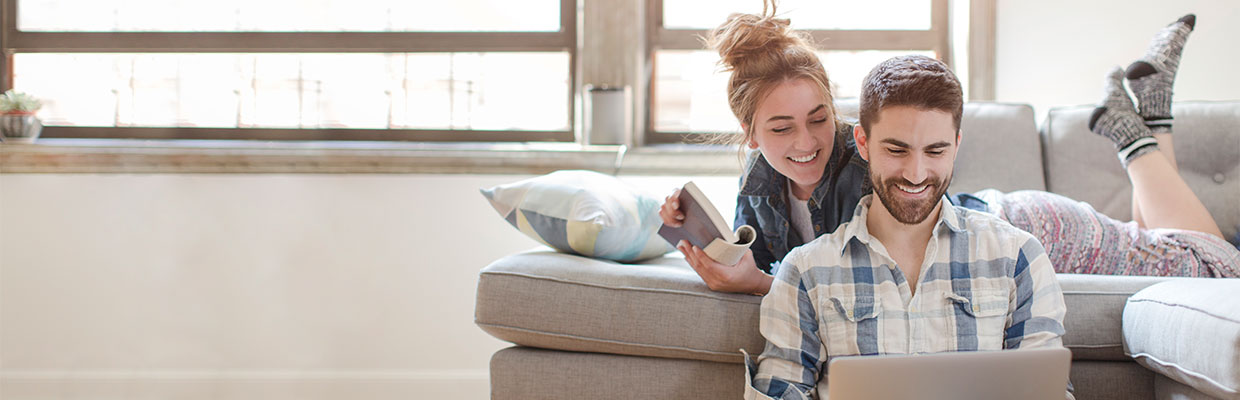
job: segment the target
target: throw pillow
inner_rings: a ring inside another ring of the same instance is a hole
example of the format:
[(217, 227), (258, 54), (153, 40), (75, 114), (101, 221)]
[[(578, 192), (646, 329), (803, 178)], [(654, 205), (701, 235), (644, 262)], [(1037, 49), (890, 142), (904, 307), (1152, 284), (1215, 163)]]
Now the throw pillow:
[(633, 262), (660, 256), (675, 249), (655, 233), (662, 224), (657, 212), (662, 203), (662, 198), (641, 191), (612, 176), (591, 171), (565, 170), (480, 191), (503, 218), (526, 235), (558, 251), (623, 262)]

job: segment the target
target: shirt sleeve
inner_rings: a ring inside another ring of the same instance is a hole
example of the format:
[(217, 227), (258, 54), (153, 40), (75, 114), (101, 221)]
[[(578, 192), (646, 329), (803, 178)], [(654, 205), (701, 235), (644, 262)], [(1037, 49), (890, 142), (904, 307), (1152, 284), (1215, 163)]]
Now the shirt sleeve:
[[(1065, 333), (1063, 322), (1066, 310), (1061, 287), (1058, 283), (1053, 267), (1042, 245), (1037, 239), (1030, 236), (1018, 253), (1015, 269), (1016, 294), (1014, 299), (1015, 309), (1010, 315), (1005, 334), (1004, 348), (1010, 349), (1063, 348), (1062, 337)], [(1074, 386), (1069, 381), (1065, 399), (1073, 399)]]
[(761, 305), (760, 331), (768, 343), (759, 358), (756, 370), (747, 364), (747, 375), (746, 399), (810, 399), (820, 375), (822, 364), (826, 350), (818, 335), (817, 314), (807, 288), (813, 285), (804, 280), (798, 267), (789, 263), (790, 256), (784, 262), (777, 272), (770, 291), (764, 298)]
[(1014, 274), (1015, 285), (1014, 310), (1010, 315), (1005, 333), (1004, 348), (1008, 349), (1029, 348), (1062, 347), (1062, 337), (1065, 333), (1063, 322), (1066, 309), (1061, 288), (1058, 283), (1055, 272), (1043, 247), (1037, 240), (1030, 235), (1018, 252)]

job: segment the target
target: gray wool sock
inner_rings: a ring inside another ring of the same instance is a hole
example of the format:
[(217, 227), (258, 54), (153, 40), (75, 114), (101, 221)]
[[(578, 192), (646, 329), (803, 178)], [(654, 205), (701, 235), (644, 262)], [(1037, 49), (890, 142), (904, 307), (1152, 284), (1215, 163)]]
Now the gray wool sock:
[(1088, 125), (1091, 131), (1109, 139), (1115, 144), (1121, 162), (1126, 168), (1131, 160), (1158, 149), (1157, 142), (1152, 136), (1152, 132), (1145, 124), (1141, 116), (1136, 111), (1133, 103), (1123, 85), (1124, 70), (1116, 66), (1107, 76), (1104, 84), (1105, 96), (1101, 104), (1094, 110)]
[(1171, 129), (1172, 117), (1171, 113), (1172, 89), (1184, 45), (1195, 26), (1195, 14), (1188, 14), (1159, 31), (1152, 40), (1146, 53), (1141, 59), (1129, 65), (1126, 74), (1130, 86), (1140, 106), (1139, 113), (1148, 127), (1155, 133), (1169, 133)]

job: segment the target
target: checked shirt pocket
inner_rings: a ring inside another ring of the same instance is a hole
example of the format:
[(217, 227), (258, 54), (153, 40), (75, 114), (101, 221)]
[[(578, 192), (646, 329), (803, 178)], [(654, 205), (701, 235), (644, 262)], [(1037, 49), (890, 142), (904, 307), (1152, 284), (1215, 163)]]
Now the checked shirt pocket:
[(1009, 298), (1008, 292), (1003, 290), (976, 290), (972, 292), (957, 293), (951, 292), (945, 293), (945, 297), (955, 311), (955, 318), (951, 319), (949, 323), (953, 323), (957, 336), (976, 335), (977, 339), (977, 350), (998, 350), (1002, 349), (1008, 314)]
[(822, 339), (831, 355), (846, 355), (869, 354), (877, 351), (878, 335), (878, 318), (882, 312), (882, 308), (876, 297), (870, 296), (857, 296), (853, 297), (822, 295), (819, 304), (823, 304), (820, 314), (820, 322), (825, 328), (825, 335)]

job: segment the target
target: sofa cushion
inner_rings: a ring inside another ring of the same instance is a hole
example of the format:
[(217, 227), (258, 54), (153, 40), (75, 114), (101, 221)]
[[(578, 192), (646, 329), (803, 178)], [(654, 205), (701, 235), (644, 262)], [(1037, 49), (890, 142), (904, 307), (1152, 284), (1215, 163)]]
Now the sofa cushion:
[(653, 194), (645, 192), (624, 182), (613, 176), (586, 170), (561, 170), (545, 175), (480, 190), (500, 215), (521, 232), (543, 244), (564, 252), (619, 261), (634, 261), (655, 258), (675, 249), (656, 233), (662, 223), (657, 213), (663, 199)]
[(1212, 396), (1223, 398), (1240, 398), (1240, 310), (1237, 306), (1237, 296), (1240, 292), (1240, 279), (1190, 279), (1186, 278), (1150, 286), (1129, 298), (1123, 312), (1123, 332), (1127, 351), (1141, 364), (1161, 374)]
[(484, 268), (479, 278), (475, 315), (476, 322), (483, 330), (500, 339), (527, 346), (553, 349), (741, 363), (740, 348), (760, 354), (765, 343), (758, 331), (759, 296), (712, 292), (681, 258), (659, 258), (644, 264), (624, 264), (559, 253), (535, 251), (505, 257)]
[[(624, 264), (546, 251), (533, 251), (505, 257), (484, 268), (479, 277), (475, 320), (480, 327), (497, 338), (526, 346), (565, 350), (729, 362), (741, 362), (741, 348), (755, 355), (762, 352), (765, 343), (757, 328), (761, 297), (712, 292), (681, 258), (665, 257), (638, 264)], [(1075, 359), (1106, 360), (1131, 360), (1122, 352), (1121, 315), (1126, 299), (1138, 290), (1170, 278), (1130, 277), (1059, 274), (1067, 305), (1065, 345), (1073, 350)]]
[(1018, 190), (1046, 190), (1041, 153), (1041, 146), (1033, 110), (1029, 105), (1019, 104), (973, 102), (965, 105), (961, 125), (961, 142), (949, 191), (955, 193), (962, 192), (971, 193), (984, 189), (991, 188), (1006, 192)]
[(1127, 299), (1135, 293), (1149, 286), (1175, 278), (1131, 276), (1109, 276), (1078, 274), (1057, 274), (1064, 295), (1066, 308), (1064, 345), (1072, 350), (1074, 359), (1107, 360), (1131, 360), (1125, 355), (1123, 347), (1122, 314)]
[[(1235, 240), (1240, 222), (1240, 207), (1235, 207), (1240, 194), (1240, 137), (1235, 128), (1240, 125), (1240, 101), (1217, 102), (1178, 102), (1173, 105), (1174, 125), (1174, 148), (1181, 175), (1211, 213), (1226, 237)], [(1044, 142), (1047, 190), (1075, 199), (1087, 202), (1100, 212), (1123, 221), (1131, 219), (1131, 185), (1117, 158), (1113, 143), (1089, 131), (1087, 125), (1094, 105), (1051, 109), (1043, 126), (1042, 138)]]

